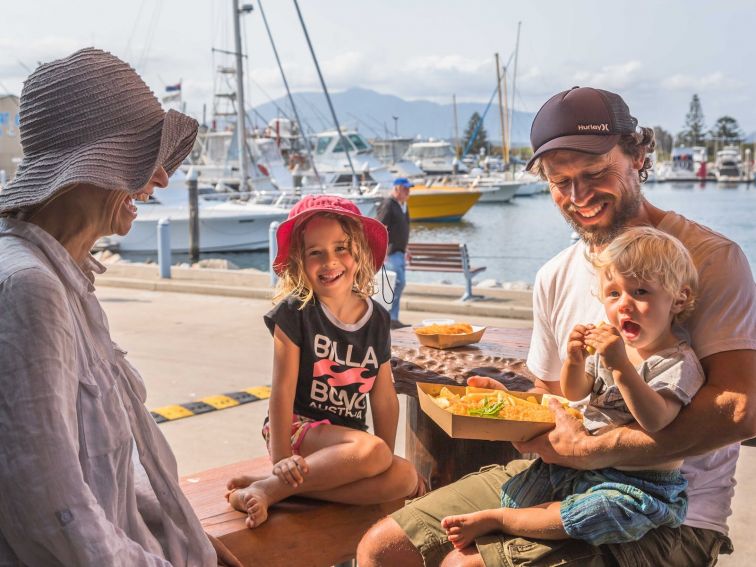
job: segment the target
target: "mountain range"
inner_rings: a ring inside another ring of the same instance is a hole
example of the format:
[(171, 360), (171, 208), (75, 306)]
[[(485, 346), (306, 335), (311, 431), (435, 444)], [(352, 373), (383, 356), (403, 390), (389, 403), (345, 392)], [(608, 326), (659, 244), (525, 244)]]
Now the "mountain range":
[[(454, 112), (452, 103), (444, 104), (423, 100), (405, 100), (399, 97), (362, 88), (352, 88), (330, 95), (342, 129), (355, 128), (368, 138), (391, 137), (397, 134), (401, 137), (448, 139), (454, 139)], [(324, 95), (320, 92), (297, 92), (292, 95), (305, 129), (314, 132), (335, 128)], [(294, 118), (287, 97), (283, 97), (255, 107), (250, 118), (253, 124), (279, 117)], [(534, 114), (515, 110), (512, 125), (512, 146), (529, 146), (529, 133)], [(463, 138), (464, 132), (473, 113), (484, 114), (486, 103), (463, 102), (457, 104), (459, 136)], [(484, 122), (488, 140), (496, 145), (501, 145), (499, 110), (494, 102), (488, 110)]]

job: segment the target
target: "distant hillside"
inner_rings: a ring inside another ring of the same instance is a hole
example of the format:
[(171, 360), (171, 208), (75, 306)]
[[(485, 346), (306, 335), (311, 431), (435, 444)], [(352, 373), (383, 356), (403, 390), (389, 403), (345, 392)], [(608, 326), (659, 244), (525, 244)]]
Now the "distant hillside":
[[(453, 105), (424, 101), (408, 101), (393, 95), (382, 94), (368, 89), (354, 88), (331, 95), (342, 128), (356, 128), (368, 137), (385, 137), (394, 134), (394, 116), (398, 116), (398, 132), (399, 136), (448, 139), (454, 137)], [(319, 131), (334, 128), (324, 95), (319, 92), (300, 92), (293, 95), (298, 110), (306, 128), (312, 131)], [(512, 127), (512, 145), (517, 146), (529, 145), (529, 133), (534, 114), (515, 111)], [(293, 118), (287, 98), (283, 97), (272, 102), (258, 106), (254, 109), (260, 116), (250, 117), (253, 122), (285, 115)], [(484, 113), (486, 103), (457, 103), (457, 110), (461, 137), (473, 112)], [(495, 101), (487, 115), (484, 123), (490, 142), (500, 143), (499, 113)]]

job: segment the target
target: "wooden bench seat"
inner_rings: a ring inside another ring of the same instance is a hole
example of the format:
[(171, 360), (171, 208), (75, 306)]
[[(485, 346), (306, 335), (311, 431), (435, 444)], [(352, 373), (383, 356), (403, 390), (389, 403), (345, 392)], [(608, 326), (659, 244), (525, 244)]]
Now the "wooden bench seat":
[(406, 270), (411, 271), (449, 272), (463, 273), (465, 279), (465, 292), (460, 299), (464, 301), (477, 298), (472, 292), (472, 277), (486, 270), (486, 266), (473, 268), (470, 265), (469, 256), (466, 244), (448, 243), (417, 243), (409, 242), (407, 252), (409, 257), (406, 266)]
[(224, 497), (227, 481), (233, 477), (243, 475), (265, 475), (270, 473), (271, 465), (267, 457), (244, 461), (186, 476), (181, 479), (181, 486), (200, 520), (205, 531), (221, 540), (239, 559), (245, 566), (288, 567), (327, 567), (352, 560), (361, 537), (374, 522), (405, 505), (403, 500), (380, 505), (358, 506), (329, 503), (302, 498), (292, 498), (271, 508), (267, 522), (253, 530), (245, 526), (245, 514), (233, 510)]

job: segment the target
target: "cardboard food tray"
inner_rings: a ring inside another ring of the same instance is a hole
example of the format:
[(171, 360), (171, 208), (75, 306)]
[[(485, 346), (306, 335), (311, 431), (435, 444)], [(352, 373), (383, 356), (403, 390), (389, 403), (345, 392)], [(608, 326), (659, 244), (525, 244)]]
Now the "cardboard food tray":
[(445, 349), (472, 344), (479, 342), (484, 334), (486, 327), (472, 325), (473, 332), (466, 334), (432, 334), (430, 335), (417, 333), (415, 328), (415, 333), (420, 343), (425, 346), (440, 349)]
[[(454, 393), (462, 396), (466, 393), (464, 386), (456, 386), (425, 383), (416, 383), (418, 398), (422, 411), (452, 438), (497, 441), (525, 441), (537, 436), (553, 428), (554, 423), (505, 420), (501, 419), (456, 415), (441, 408), (434, 403), (430, 396), (437, 396), (444, 386)], [(525, 399), (530, 396), (535, 397), (540, 403), (542, 395), (538, 394), (507, 391), (511, 395)]]

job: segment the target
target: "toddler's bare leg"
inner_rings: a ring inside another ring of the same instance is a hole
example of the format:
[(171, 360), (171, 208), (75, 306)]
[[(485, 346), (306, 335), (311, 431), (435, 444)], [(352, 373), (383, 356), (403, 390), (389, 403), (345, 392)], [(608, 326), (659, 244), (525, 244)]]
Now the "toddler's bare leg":
[(446, 530), (449, 541), (457, 548), (463, 548), (472, 544), (476, 538), (489, 533), (502, 532), (516, 536), (543, 539), (559, 540), (569, 538), (563, 527), (560, 515), (560, 502), (552, 502), (529, 508), (502, 508), (486, 510), (457, 516), (448, 516), (442, 520), (441, 525)]

